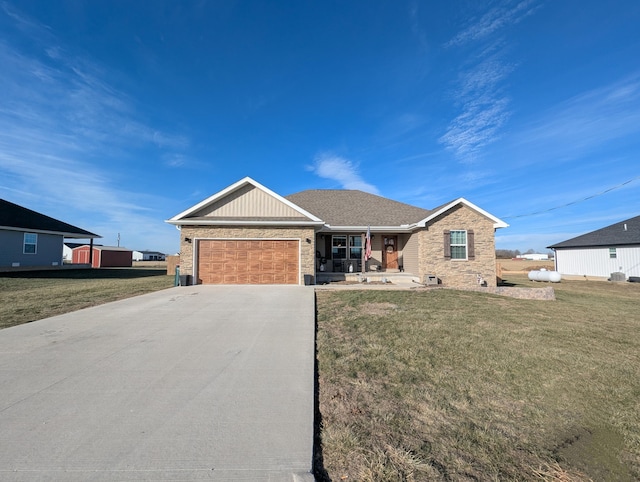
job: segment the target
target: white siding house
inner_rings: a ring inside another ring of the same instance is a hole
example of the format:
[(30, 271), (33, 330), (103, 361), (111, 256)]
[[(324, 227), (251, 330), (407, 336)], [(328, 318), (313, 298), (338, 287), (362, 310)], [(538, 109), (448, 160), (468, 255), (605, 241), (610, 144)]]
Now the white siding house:
[(555, 251), (556, 270), (565, 275), (608, 277), (615, 272), (622, 272), (627, 277), (640, 277), (640, 216), (632, 218), (548, 247)]

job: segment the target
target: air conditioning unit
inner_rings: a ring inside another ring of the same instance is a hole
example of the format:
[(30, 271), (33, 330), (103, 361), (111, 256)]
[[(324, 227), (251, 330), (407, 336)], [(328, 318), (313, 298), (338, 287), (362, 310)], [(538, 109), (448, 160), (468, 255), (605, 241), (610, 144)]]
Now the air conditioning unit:
[(424, 284), (429, 286), (438, 284), (438, 280), (437, 276), (433, 275), (425, 275), (424, 278)]

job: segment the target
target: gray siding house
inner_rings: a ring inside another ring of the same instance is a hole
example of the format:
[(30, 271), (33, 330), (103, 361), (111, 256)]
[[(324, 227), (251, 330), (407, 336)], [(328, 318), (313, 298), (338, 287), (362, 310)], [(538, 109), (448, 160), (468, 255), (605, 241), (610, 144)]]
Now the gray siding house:
[(53, 268), (62, 266), (63, 260), (63, 238), (82, 239), (91, 239), (100, 238), (100, 236), (82, 229), (5, 200), (0, 199), (0, 270), (13, 270), (43, 268)]
[(556, 270), (565, 275), (603, 277), (608, 277), (615, 272), (623, 272), (626, 278), (640, 276), (640, 216), (631, 218), (562, 242), (549, 246), (555, 253), (555, 260)]

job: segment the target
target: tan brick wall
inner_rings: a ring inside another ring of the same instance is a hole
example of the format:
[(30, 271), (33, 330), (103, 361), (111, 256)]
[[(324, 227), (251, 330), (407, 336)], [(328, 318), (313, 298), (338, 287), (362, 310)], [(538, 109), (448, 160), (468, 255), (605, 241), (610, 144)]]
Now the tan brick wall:
[[(304, 284), (304, 275), (315, 275), (315, 236), (313, 228), (294, 227), (286, 228), (251, 226), (221, 227), (203, 226), (182, 226), (180, 242), (180, 273), (194, 275), (194, 248), (196, 239), (261, 239), (265, 238), (286, 239), (300, 239), (300, 249), (301, 253), (300, 262), (300, 284)], [(187, 243), (184, 238), (190, 238), (193, 242)], [(307, 244), (306, 239), (312, 240)]]
[[(428, 274), (437, 276), (445, 286), (460, 287), (473, 287), (478, 286), (477, 278), (478, 274), (486, 281), (487, 286), (496, 287), (495, 230), (491, 220), (464, 205), (460, 205), (431, 221), (426, 228), (419, 233), (418, 248), (420, 253), (419, 272), (420, 279), (424, 282), (424, 276)], [(457, 260), (445, 259), (444, 254), (444, 230), (474, 230), (475, 260)]]

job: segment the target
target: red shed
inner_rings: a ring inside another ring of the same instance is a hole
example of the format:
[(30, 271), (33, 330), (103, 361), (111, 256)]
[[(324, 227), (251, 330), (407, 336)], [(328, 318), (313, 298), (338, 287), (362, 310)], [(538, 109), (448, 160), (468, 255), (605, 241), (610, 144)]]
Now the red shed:
[[(132, 267), (132, 260), (133, 254), (132, 250), (120, 247), (104, 246), (93, 246), (93, 259), (92, 268), (109, 267)], [(89, 264), (89, 252), (90, 246), (85, 245), (72, 249), (72, 263), (77, 264)]]

